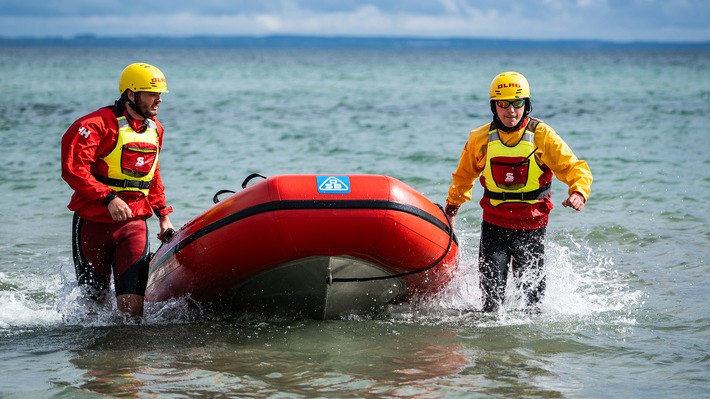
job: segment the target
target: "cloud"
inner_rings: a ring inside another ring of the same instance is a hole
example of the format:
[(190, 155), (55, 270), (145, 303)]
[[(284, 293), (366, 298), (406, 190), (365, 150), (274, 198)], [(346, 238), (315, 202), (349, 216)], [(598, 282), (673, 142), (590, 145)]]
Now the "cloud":
[(463, 37), (531, 39), (594, 39), (611, 40), (710, 41), (710, 3), (703, 0), (635, 0), (623, 1), (595, 0), (531, 0), (516, 2), (503, 2), (492, 0), (369, 0), (238, 0), (155, 0), (149, 3), (136, 0), (65, 0), (59, 3), (42, 0), (3, 0), (3, 14), (0, 18), (0, 36), (8, 37), (29, 36), (73, 36), (79, 34), (94, 34), (104, 36), (132, 36), (140, 34), (175, 36), (198, 35), (265, 35), (274, 34), (376, 36)]

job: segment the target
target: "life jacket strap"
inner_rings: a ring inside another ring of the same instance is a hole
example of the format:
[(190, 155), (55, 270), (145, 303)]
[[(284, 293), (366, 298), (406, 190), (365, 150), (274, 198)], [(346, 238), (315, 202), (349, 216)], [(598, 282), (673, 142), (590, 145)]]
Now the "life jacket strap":
[(551, 184), (548, 184), (535, 190), (527, 192), (494, 192), (487, 189), (484, 190), (484, 196), (494, 200), (507, 201), (511, 200), (524, 201), (538, 200), (543, 198), (548, 195), (551, 191)]
[(146, 189), (150, 189), (152, 181), (129, 180), (125, 179), (119, 179), (111, 178), (103, 176), (94, 175), (95, 178), (100, 182), (110, 186), (126, 188), (135, 188), (143, 190)]

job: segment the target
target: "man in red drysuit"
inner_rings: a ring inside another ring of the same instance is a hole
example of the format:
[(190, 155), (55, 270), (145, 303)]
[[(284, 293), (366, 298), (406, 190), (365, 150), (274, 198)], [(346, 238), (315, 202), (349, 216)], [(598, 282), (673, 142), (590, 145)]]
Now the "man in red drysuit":
[(119, 80), (120, 99), (113, 105), (101, 108), (75, 121), (63, 135), (61, 149), (62, 177), (74, 191), (68, 207), (74, 213), (72, 239), (73, 256), (78, 284), (89, 298), (99, 301), (105, 298), (113, 274), (117, 308), (130, 316), (142, 317), (144, 308), (144, 295), (147, 283), (149, 258), (147, 219), (154, 213), (158, 216), (160, 229), (158, 238), (165, 240), (174, 229), (168, 216), (172, 211), (166, 202), (158, 159), (162, 147), (164, 128), (155, 116), (162, 101), (161, 94), (168, 92), (165, 76), (157, 67), (143, 63), (133, 63), (124, 69)]

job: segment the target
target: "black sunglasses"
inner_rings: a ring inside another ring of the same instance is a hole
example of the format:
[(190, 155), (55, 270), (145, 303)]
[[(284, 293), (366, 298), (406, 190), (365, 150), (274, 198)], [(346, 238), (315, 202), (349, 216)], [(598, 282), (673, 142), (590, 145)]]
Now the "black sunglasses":
[(519, 99), (517, 100), (496, 100), (495, 102), (498, 107), (506, 109), (512, 104), (515, 109), (520, 108), (524, 106), (525, 104), (525, 99)]

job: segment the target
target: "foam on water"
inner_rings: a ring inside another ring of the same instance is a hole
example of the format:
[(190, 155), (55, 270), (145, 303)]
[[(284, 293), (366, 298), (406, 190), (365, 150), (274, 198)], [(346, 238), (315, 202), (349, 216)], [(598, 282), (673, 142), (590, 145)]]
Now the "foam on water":
[[(637, 309), (643, 305), (645, 294), (632, 288), (628, 280), (634, 276), (622, 276), (614, 268), (614, 260), (601, 250), (592, 249), (587, 243), (579, 243), (571, 236), (567, 236), (558, 241), (548, 238), (546, 250), (546, 265), (547, 287), (545, 296), (541, 303), (541, 314), (533, 317), (554, 321), (591, 318), (597, 321), (601, 318), (608, 322), (634, 324)], [(118, 325), (131, 322), (118, 312), (112, 299), (100, 304), (84, 301), (76, 284), (71, 266), (66, 263), (58, 266), (59, 273), (51, 273), (47, 276), (0, 273), (0, 330), (64, 326), (81, 326), (90, 327)], [(459, 234), (462, 245), (458, 273), (442, 293), (433, 298), (390, 307), (386, 317), (404, 321), (436, 323), (467, 323), (468, 315), (478, 313), (481, 308), (479, 280), (477, 272), (477, 247), (467, 243), (479, 241), (476, 232), (464, 230)], [(161, 303), (146, 303), (146, 316), (142, 323), (147, 325), (189, 323), (204, 317), (204, 311), (190, 306), (189, 298)], [(476, 323), (503, 325), (531, 322), (531, 316), (525, 313), (522, 294), (513, 283), (509, 281), (505, 303), (496, 316), (477, 318)], [(114, 298), (112, 291), (107, 298)]]
[(538, 314), (532, 315), (525, 311), (525, 304), (522, 291), (509, 278), (504, 305), (496, 314), (486, 315), (479, 313), (482, 307), (478, 273), (478, 247), (466, 244), (478, 242), (477, 232), (464, 231), (459, 236), (463, 248), (460, 256), (458, 273), (442, 293), (434, 298), (419, 300), (414, 307), (408, 305), (392, 309), (393, 317), (408, 319), (415, 322), (443, 323), (447, 324), (489, 326), (524, 324), (536, 321), (557, 322), (574, 321), (633, 325), (639, 309), (643, 304), (646, 294), (633, 288), (630, 281), (634, 276), (621, 276), (614, 267), (614, 260), (603, 251), (591, 248), (588, 243), (577, 242), (572, 236), (566, 236), (562, 242), (548, 236), (546, 247), (545, 266), (547, 287)]
[[(57, 273), (52, 273), (48, 276), (28, 274), (22, 275), (13, 275), (6, 273), (0, 273), (0, 334), (15, 333), (28, 329), (62, 327), (66, 326), (101, 327), (128, 324), (135, 324), (135, 320), (128, 318), (116, 309), (113, 291), (109, 292), (106, 302), (98, 303), (82, 298), (81, 291), (77, 286), (71, 265), (61, 265)], [(194, 321), (202, 312), (199, 308), (190, 307), (187, 297), (163, 303), (146, 303), (146, 317), (140, 322), (147, 325), (176, 324)]]
[(12, 274), (0, 272), (0, 310), (0, 329), (4, 330), (10, 328), (30, 328), (61, 323), (62, 317), (53, 306), (51, 297), (59, 285), (59, 276), (53, 275), (46, 278), (39, 276)]

